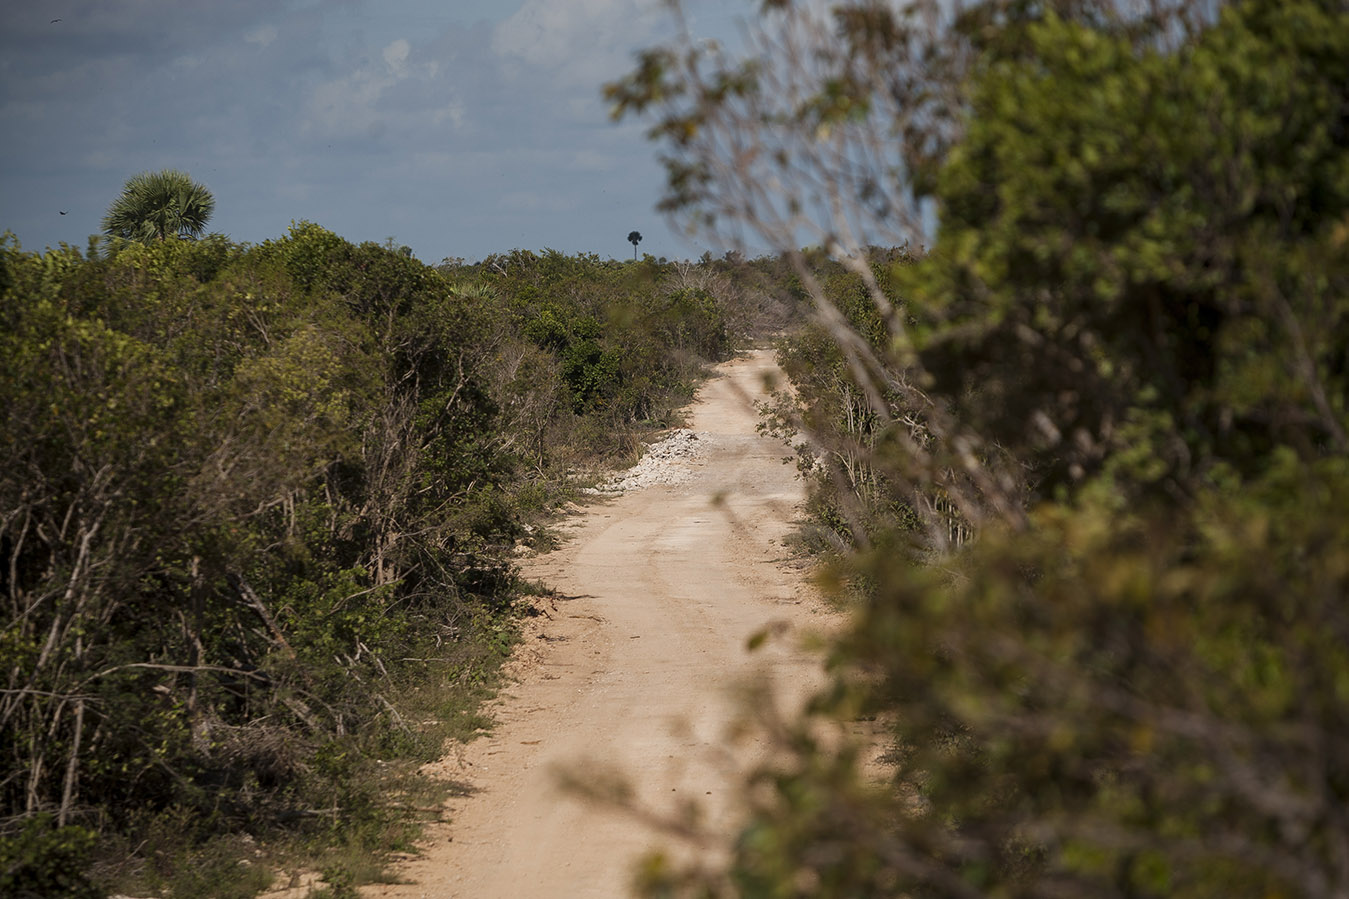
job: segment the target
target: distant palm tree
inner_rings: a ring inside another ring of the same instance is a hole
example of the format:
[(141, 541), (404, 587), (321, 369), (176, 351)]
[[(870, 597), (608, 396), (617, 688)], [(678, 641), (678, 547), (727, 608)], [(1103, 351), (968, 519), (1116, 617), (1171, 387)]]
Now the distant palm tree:
[(626, 239), (633, 244), (634, 250), (634, 260), (636, 260), (638, 243), (642, 240), (642, 235), (636, 230), (630, 232)]
[(214, 208), (214, 198), (205, 187), (195, 182), (184, 172), (168, 169), (155, 172), (143, 172), (128, 179), (119, 195), (109, 208), (102, 222), (103, 231), (110, 235), (144, 242), (165, 240), (170, 237), (195, 238), (202, 234)]

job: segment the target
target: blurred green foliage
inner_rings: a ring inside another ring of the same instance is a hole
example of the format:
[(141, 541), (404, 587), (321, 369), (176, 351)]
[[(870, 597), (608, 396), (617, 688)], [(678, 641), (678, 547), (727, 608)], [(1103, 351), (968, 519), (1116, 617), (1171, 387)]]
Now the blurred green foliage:
[(0, 894), (15, 899), (46, 899), (50, 897), (67, 897), (71, 899), (96, 899), (104, 894), (88, 879), (87, 872), (95, 840), (94, 832), (78, 826), (57, 827), (47, 818), (39, 816), (25, 822), (13, 837), (0, 842)]
[[(745, 794), (752, 813), (728, 864), (681, 867), (655, 855), (639, 876), (647, 896), (1186, 896), (1336, 896), (1349, 888), (1349, 439), (1349, 20), (1339, 2), (1228, 3), (1196, 31), (1155, 33), (1096, 4), (982, 3), (956, 25), (973, 57), (960, 135), (931, 181), (941, 218), (937, 244), (920, 260), (871, 257), (871, 269), (903, 312), (904, 340), (851, 300), (855, 292), (825, 260), (810, 260), (825, 293), (886, 369), (876, 380), (899, 389), (915, 377), (927, 407), (903, 390), (881, 398), (892, 419), (869, 418), (836, 328), (810, 329), (787, 340), (783, 358), (799, 397), (779, 417), (799, 414), (816, 442), (802, 454), (836, 553), (828, 580), (858, 597), (854, 619), (832, 652), (836, 680), (806, 719), (775, 730), (786, 758), (764, 767)], [(993, 484), (1018, 514), (988, 514), (973, 534), (944, 544), (884, 506), (923, 496), (925, 472), (912, 466), (925, 415), (949, 415), (961, 445), (925, 445), (930, 491), (943, 465), (1008, 473)], [(855, 729), (862, 721), (871, 735), (859, 743), (828, 728)], [(865, 750), (872, 739), (886, 750), (880, 762)]]
[(1349, 204), (1344, 142), (1345, 21), (1334, 3), (1235, 5), (1196, 43), (1173, 52), (1137, 51), (1124, 39), (1050, 16), (1026, 26), (1019, 56), (987, 59), (972, 91), (969, 128), (940, 174), (942, 263), (920, 267), (905, 287), (921, 327), (920, 348), (940, 394), (952, 398), (963, 421), (1033, 465), (1039, 493), (1108, 470), (1124, 490), (1182, 494), (1220, 463), (1248, 475), (1260, 472), (1276, 446), (1292, 446), (1306, 459), (1346, 447), (1344, 385), (1349, 322), (1340, 299), (1344, 281), (1344, 216)]

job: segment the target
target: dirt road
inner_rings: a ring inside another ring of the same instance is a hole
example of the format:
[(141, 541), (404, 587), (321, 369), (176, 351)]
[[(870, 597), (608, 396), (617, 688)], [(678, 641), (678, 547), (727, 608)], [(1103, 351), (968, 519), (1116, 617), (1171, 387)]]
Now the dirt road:
[(752, 399), (763, 396), (763, 375), (774, 370), (770, 353), (759, 351), (720, 366), (692, 408), (689, 425), (700, 436), (683, 484), (642, 488), (597, 503), (570, 521), (563, 548), (528, 562), (525, 572), (563, 594), (523, 647), (517, 667), (518, 682), (506, 690), (496, 709), (499, 726), (444, 763), (447, 775), (471, 785), (472, 795), (453, 801), (450, 823), (435, 828), (426, 854), (399, 870), (409, 884), (367, 888), (369, 897), (617, 897), (627, 895), (633, 864), (648, 847), (671, 843), (647, 824), (559, 787), (559, 770), (590, 780), (614, 770), (626, 776), (641, 807), (661, 815), (691, 800), (703, 806), (714, 831), (733, 833), (732, 782), (763, 753), (753, 740), (733, 742), (726, 735), (744, 715), (733, 688), (756, 672), (769, 668), (782, 701), (797, 702), (821, 680), (817, 661), (786, 637), (750, 654), (746, 638), (773, 622), (801, 632), (826, 620), (799, 570), (783, 564), (782, 542), (802, 494), (781, 442), (756, 435)]

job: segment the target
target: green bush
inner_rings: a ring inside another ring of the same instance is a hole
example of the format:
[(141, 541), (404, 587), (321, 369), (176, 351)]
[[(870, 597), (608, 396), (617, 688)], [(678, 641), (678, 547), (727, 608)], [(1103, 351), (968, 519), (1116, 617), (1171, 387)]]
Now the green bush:
[(38, 816), (27, 821), (17, 832), (0, 838), (0, 894), (13, 899), (49, 899), (56, 896), (72, 899), (101, 899), (105, 894), (90, 881), (87, 875), (96, 838), (91, 829), (75, 826), (58, 827), (48, 816)]
[[(662, 267), (523, 253), (473, 271), (474, 290), (387, 247), (350, 243), (312, 223), (299, 223), (280, 239), (245, 247), (221, 240), (104, 243), (31, 255), (7, 240), (0, 249), (0, 548), (0, 668), (15, 673), (0, 697), (0, 834), (34, 884), (87, 846), (87, 831), (25, 824), (49, 813), (99, 830), (101, 853), (125, 852), (148, 827), (165, 854), (151, 865), (109, 865), (145, 888), (200, 892), (244, 833), (381, 834), (398, 815), (381, 799), (375, 759), (434, 755), (446, 734), (462, 732), (513, 642), (514, 546), (525, 534), (521, 515), (539, 516), (569, 489), (570, 467), (635, 436), (640, 422), (664, 416), (691, 391), (705, 352), (725, 352), (715, 298), (664, 292)], [(449, 721), (425, 725), (449, 707)]]

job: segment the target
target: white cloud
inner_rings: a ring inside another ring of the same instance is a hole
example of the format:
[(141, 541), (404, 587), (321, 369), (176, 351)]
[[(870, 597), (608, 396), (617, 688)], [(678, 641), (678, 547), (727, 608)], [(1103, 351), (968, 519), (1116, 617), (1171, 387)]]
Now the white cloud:
[(407, 77), (408, 71), (407, 63), (411, 49), (408, 40), (400, 38), (392, 42), (384, 48), (382, 56), (391, 73), (395, 78), (400, 79)]
[(463, 102), (457, 99), (433, 111), (432, 122), (438, 125), (447, 122), (457, 128), (461, 127), (464, 123), (466, 110)]
[[(383, 124), (382, 99), (389, 90), (414, 75), (410, 64), (411, 46), (407, 40), (399, 38), (386, 45), (380, 55), (384, 66), (364, 64), (348, 74), (322, 83), (315, 87), (309, 99), (309, 112), (302, 127), (305, 132), (338, 137), (367, 136), (381, 129)], [(435, 69), (431, 67), (422, 69), (422, 74)]]
[(349, 136), (369, 133), (378, 123), (380, 119), (376, 105), (384, 91), (394, 83), (394, 79), (367, 69), (320, 84), (314, 89), (309, 102), (309, 114), (304, 124), (305, 131), (331, 136)]
[(563, 3), (552, 0), (527, 0), (515, 14), (498, 25), (493, 34), (492, 50), (501, 57), (549, 71), (553, 77), (572, 85), (584, 83), (592, 87), (621, 73), (629, 64), (631, 50), (654, 33), (657, 16), (652, 4), (643, 0), (573, 0)]

